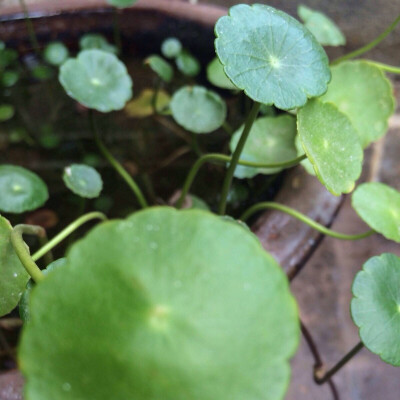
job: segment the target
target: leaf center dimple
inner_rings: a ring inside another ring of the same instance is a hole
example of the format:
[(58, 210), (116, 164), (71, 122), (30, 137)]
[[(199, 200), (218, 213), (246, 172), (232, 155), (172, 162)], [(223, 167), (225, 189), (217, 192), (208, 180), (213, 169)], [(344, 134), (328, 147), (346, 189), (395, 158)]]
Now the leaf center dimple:
[(279, 69), (281, 65), (280, 60), (275, 56), (271, 55), (269, 58), (269, 62), (272, 68), (277, 69)]
[(97, 78), (96, 79), (95, 77), (91, 79), (91, 83), (95, 86), (102, 86), (102, 82)]
[(12, 189), (14, 191), (12, 192), (19, 193), (23, 191), (23, 187), (19, 184), (16, 183), (12, 185)]
[(169, 324), (169, 319), (170, 311), (169, 307), (168, 307), (164, 305), (157, 305), (151, 309), (149, 315), (149, 324), (155, 329), (160, 331), (164, 331), (168, 328)]

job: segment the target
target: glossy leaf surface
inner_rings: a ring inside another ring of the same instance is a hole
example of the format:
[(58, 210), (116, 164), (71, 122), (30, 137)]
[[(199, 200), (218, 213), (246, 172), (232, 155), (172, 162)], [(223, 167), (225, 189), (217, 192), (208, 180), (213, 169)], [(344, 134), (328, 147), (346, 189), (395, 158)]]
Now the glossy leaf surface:
[(249, 97), (258, 102), (268, 104), (274, 104), (281, 109), (290, 109), (304, 105), (309, 97), (322, 95), (327, 89), (327, 85), (330, 79), (330, 74), (327, 55), (321, 46), (307, 29), (296, 20), (285, 13), (265, 5), (257, 4), (250, 6), (242, 4), (232, 7), (229, 12), (229, 16), (224, 16), (217, 22), (215, 30), (217, 38), (215, 44), (217, 55), (224, 66), (226, 74), (236, 86), (244, 90)]
[[(282, 115), (277, 117), (265, 117), (257, 119), (254, 123), (241, 155), (240, 159), (253, 162), (262, 163), (278, 163), (292, 160), (297, 157), (297, 152), (294, 144), (296, 133), (296, 120), (292, 116), (286, 115)], [(257, 168), (242, 166), (239, 165), (235, 171), (235, 177), (240, 178), (250, 178), (258, 174), (272, 174), (280, 171), (283, 168)], [(233, 134), (230, 143), (230, 148), (232, 153), (234, 152), (241, 136), (243, 130), (243, 126)]]
[(103, 112), (107, 112), (122, 109), (127, 101), (132, 97), (132, 81), (127, 71), (125, 65), (114, 55), (98, 49), (81, 51), (77, 58), (67, 60), (60, 68), (59, 80), (69, 96), (73, 98), (87, 107)]
[(352, 206), (360, 217), (373, 229), (380, 233), (388, 239), (398, 242), (400, 242), (400, 192), (389, 186), (378, 182), (372, 182), (368, 183), (364, 183), (358, 186), (352, 196)]
[(341, 112), (333, 105), (329, 103), (324, 103), (318, 100), (312, 100), (298, 112), (298, 130), (301, 143), (309, 161), (312, 163), (316, 174), (319, 179), (332, 194), (338, 195), (351, 192), (354, 188), (355, 182), (359, 177), (361, 173), (363, 157), (363, 153), (357, 133), (347, 116)]
[(352, 317), (355, 323), (359, 328), (360, 337), (365, 346), (372, 352), (379, 355), (384, 361), (395, 366), (400, 366), (400, 343), (399, 339), (400, 325), (400, 258), (393, 254), (386, 253), (379, 256), (373, 257), (364, 264), (363, 270), (358, 273), (355, 278), (352, 289), (354, 296), (351, 303), (351, 311)]
[(29, 276), (15, 252), (11, 242), (11, 234), (12, 228), (9, 222), (5, 218), (0, 216), (0, 288), (0, 316), (6, 315), (16, 307), (19, 301), (29, 279)]
[(47, 186), (39, 176), (32, 172), (22, 167), (10, 165), (1, 165), (0, 170), (0, 211), (11, 213), (20, 213), (32, 210), (42, 206), (48, 200), (48, 193)]
[(30, 400), (81, 400), (127, 400), (184, 400), (191, 399), (214, 400), (243, 400), (243, 392), (248, 400), (282, 400), (291, 375), (288, 359), (293, 355), (299, 340), (298, 310), (289, 288), (286, 276), (271, 256), (266, 253), (255, 236), (238, 225), (224, 220), (208, 212), (193, 210), (180, 211), (158, 207), (136, 213), (124, 221), (107, 222), (97, 226), (82, 240), (76, 243), (68, 254), (66, 268), (53, 271), (33, 290), (31, 298), (31, 319), (24, 329), (19, 355), (22, 372), (27, 378), (25, 393)]
[(393, 90), (390, 82), (379, 68), (364, 61), (348, 61), (332, 67), (332, 80), (328, 87), (328, 91), (320, 100), (333, 103), (344, 113), (348, 116), (358, 133), (363, 148), (367, 147), (370, 143), (382, 137), (387, 131), (389, 117), (394, 113), (394, 103)]
[(177, 91), (173, 96), (170, 105), (173, 117), (177, 123), (186, 129), (192, 132), (201, 134), (205, 133), (209, 133), (221, 127), (226, 118), (226, 104), (218, 94), (203, 87), (197, 86), (186, 86)]
[(92, 167), (82, 164), (72, 164), (64, 169), (63, 180), (67, 187), (74, 193), (82, 197), (87, 198), (94, 198), (98, 197), (103, 187), (103, 182), (101, 177), (99, 173)]

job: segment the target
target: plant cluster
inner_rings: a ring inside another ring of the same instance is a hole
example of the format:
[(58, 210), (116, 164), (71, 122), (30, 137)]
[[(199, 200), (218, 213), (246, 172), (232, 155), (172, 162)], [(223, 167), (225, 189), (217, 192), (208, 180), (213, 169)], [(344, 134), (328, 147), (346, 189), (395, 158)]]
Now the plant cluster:
[[(19, 224), (12, 226), (4, 216), (0, 217), (0, 315), (6, 315), (18, 306), (24, 325), (19, 351), (19, 366), (26, 379), (25, 395), (28, 400), (61, 399), (230, 399), (283, 399), (290, 377), (289, 361), (297, 349), (301, 329), (298, 309), (283, 270), (263, 248), (245, 223), (254, 213), (271, 208), (287, 213), (327, 235), (344, 240), (357, 240), (376, 233), (400, 243), (400, 192), (382, 183), (370, 182), (355, 186), (362, 172), (364, 149), (384, 135), (395, 106), (392, 87), (384, 72), (400, 73), (400, 68), (355, 58), (379, 43), (394, 29), (399, 17), (377, 40), (330, 63), (323, 47), (345, 44), (344, 36), (329, 17), (301, 5), (298, 13), (304, 24), (272, 7), (257, 4), (235, 6), (215, 25), (215, 58), (207, 67), (207, 78), (217, 89), (192, 84), (181, 86), (170, 96), (166, 90), (174, 78), (173, 61), (180, 74), (195, 78), (202, 65), (177, 38), (167, 38), (161, 45), (161, 55), (149, 55), (144, 62), (154, 73), (156, 84), (133, 99), (133, 80), (120, 58), (121, 42), (117, 24), (115, 46), (99, 34), (89, 33), (80, 39), (80, 51), (74, 58), (62, 42), (50, 42), (42, 52), (31, 28), (31, 43), (42, 61), (31, 70), (41, 80), (55, 71), (66, 94), (88, 110), (94, 140), (100, 152), (132, 190), (139, 210), (123, 220), (108, 220), (102, 212), (85, 213), (49, 241), (41, 226)], [(96, 115), (124, 109), (130, 117), (141, 118), (157, 115), (169, 118), (195, 138), (224, 128), (230, 135), (228, 146), (232, 154), (202, 152), (193, 145), (198, 157), (170, 206), (152, 206), (138, 184), (102, 141)], [(272, 175), (301, 163), (334, 196), (352, 192), (352, 206), (372, 230), (356, 235), (334, 232), (292, 209), (271, 201), (254, 204), (239, 216), (227, 216), (227, 203), (233, 179), (248, 180), (260, 174)], [(393, 254), (384, 254), (368, 259), (354, 280), (351, 312), (362, 342), (329, 371), (315, 370), (316, 383), (324, 383), (364, 346), (393, 366), (400, 366), (400, 258)], [(35, 173), (19, 166), (1, 165), (0, 170), (0, 211), (6, 214), (19, 214), (42, 207), (49, 198), (47, 184)], [(103, 179), (93, 166), (82, 164), (66, 165), (62, 178), (67, 188), (81, 198), (97, 198), (103, 189)], [(217, 208), (189, 193), (203, 163), (215, 163), (227, 166)], [(0, 51), (0, 78), (4, 91), (16, 83), (19, 76), (18, 53), (2, 44)], [(252, 103), (242, 125), (234, 129), (226, 122), (228, 109), (223, 92)], [(52, 250), (85, 223), (96, 219), (102, 221), (83, 238), (73, 243), (63, 258), (52, 261)], [(22, 235), (37, 235), (42, 246), (32, 254)], [(13, 118), (14, 106), (4, 102), (0, 107), (0, 122)], [(109, 0), (113, 6), (122, 8), (133, 4), (132, 0)], [(43, 258), (43, 271), (35, 263)]]

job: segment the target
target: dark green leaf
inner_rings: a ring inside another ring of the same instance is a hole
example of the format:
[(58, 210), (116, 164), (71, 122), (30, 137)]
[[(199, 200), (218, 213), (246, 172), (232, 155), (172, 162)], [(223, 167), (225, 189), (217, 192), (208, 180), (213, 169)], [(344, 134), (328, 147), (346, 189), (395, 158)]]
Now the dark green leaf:
[(9, 104), (1, 104), (0, 107), (0, 122), (4, 122), (7, 121), (13, 117), (15, 113), (15, 110), (13, 106)]
[(11, 87), (15, 85), (18, 81), (19, 77), (19, 73), (17, 71), (11, 70), (7, 70), (9, 71), (4, 71), (1, 76), (1, 81), (3, 86), (7, 87)]

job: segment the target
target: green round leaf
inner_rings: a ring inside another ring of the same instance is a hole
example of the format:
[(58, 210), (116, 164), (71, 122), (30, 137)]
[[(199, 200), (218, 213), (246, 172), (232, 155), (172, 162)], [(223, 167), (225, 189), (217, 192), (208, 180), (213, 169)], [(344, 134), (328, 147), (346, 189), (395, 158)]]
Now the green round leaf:
[(94, 198), (98, 197), (103, 187), (103, 182), (101, 177), (99, 173), (92, 167), (86, 165), (80, 164), (72, 164), (64, 169), (63, 180), (67, 187), (74, 193), (82, 197), (87, 198)]
[(360, 337), (364, 345), (372, 352), (379, 355), (383, 361), (395, 366), (400, 366), (400, 347), (399, 343), (400, 321), (400, 258), (393, 254), (386, 253), (379, 256), (373, 257), (364, 264), (363, 269), (357, 274), (353, 283), (352, 291), (354, 296), (351, 303), (351, 311), (352, 317), (355, 323), (359, 328)]
[(320, 12), (311, 9), (303, 5), (299, 5), (298, 10), (298, 14), (303, 21), (308, 30), (312, 33), (321, 45), (328, 46), (338, 46), (346, 44), (346, 39), (345, 37), (337, 25), (328, 17), (324, 14)]
[[(301, 164), (310, 175), (316, 176), (314, 168), (310, 161), (306, 158), (305, 160), (301, 161)], [(300, 136), (298, 135), (296, 135), (295, 141), (295, 145), (297, 152), (297, 156), (300, 156), (304, 154), (304, 150), (300, 140)]]
[(178, 124), (190, 131), (196, 133), (209, 133), (221, 127), (225, 120), (227, 111), (225, 103), (218, 94), (203, 87), (197, 86), (186, 86), (177, 91), (173, 96), (170, 105), (173, 117)]
[(45, 65), (36, 65), (32, 70), (32, 76), (38, 80), (43, 81), (48, 80), (54, 76), (54, 72), (53, 71), (49, 66)]
[(258, 102), (268, 104), (274, 104), (281, 109), (290, 109), (304, 105), (308, 97), (321, 96), (327, 89), (327, 85), (330, 79), (330, 74), (327, 55), (321, 46), (307, 29), (296, 20), (285, 13), (265, 5), (257, 4), (250, 6), (241, 4), (231, 8), (228, 16), (221, 17), (216, 25), (215, 31), (217, 37), (215, 42), (216, 52), (225, 69), (227, 75), (236, 86), (244, 90), (249, 97)]
[(376, 182), (371, 182), (359, 185), (354, 192), (352, 196), (352, 206), (360, 217), (372, 228), (387, 238), (400, 243), (400, 192), (384, 184)]
[(15, 63), (15, 62), (18, 58), (18, 54), (17, 50), (4, 48), (5, 49), (0, 49), (0, 68), (5, 68)]
[(243, 400), (244, 392), (247, 399), (279, 400), (283, 398), (290, 376), (289, 358), (295, 353), (299, 339), (298, 311), (285, 275), (274, 259), (263, 250), (257, 238), (240, 226), (207, 212), (196, 210), (178, 211), (164, 206), (136, 213), (125, 221), (113, 221), (96, 226), (85, 238), (74, 245), (68, 255), (66, 268), (55, 270), (37, 285), (31, 296), (31, 321), (24, 328), (19, 351), (20, 368), (26, 378), (25, 395), (31, 400), (63, 399), (120, 400), (184, 400), (191, 399), (214, 400)]
[(56, 66), (58, 66), (65, 62), (68, 57), (69, 53), (68, 48), (61, 42), (52, 42), (47, 45), (44, 51), (44, 59), (50, 64)]
[(107, 3), (118, 8), (124, 8), (129, 7), (133, 5), (138, 1), (136, 0), (107, 0)]
[(199, 73), (201, 68), (198, 60), (186, 50), (184, 50), (180, 52), (180, 53), (176, 58), (176, 64), (180, 72), (187, 76), (192, 77), (197, 76)]
[(170, 64), (159, 56), (157, 55), (152, 55), (147, 58), (144, 62), (146, 64), (164, 81), (168, 83), (172, 81), (174, 71)]
[(102, 50), (113, 54), (117, 54), (118, 50), (116, 46), (110, 44), (104, 36), (100, 34), (90, 33), (82, 36), (79, 42), (79, 45), (82, 50), (86, 50), (95, 49)]
[(29, 276), (15, 252), (11, 242), (11, 234), (12, 228), (9, 222), (5, 218), (0, 216), (0, 288), (0, 317), (9, 313), (17, 306), (25, 287), (29, 279)]
[(230, 80), (225, 74), (223, 66), (217, 57), (208, 64), (207, 69), (207, 77), (210, 82), (215, 86), (220, 88), (233, 90), (238, 89)]
[[(292, 160), (297, 157), (297, 153), (294, 142), (296, 134), (296, 119), (289, 115), (281, 115), (276, 117), (265, 117), (257, 119), (254, 123), (241, 155), (239, 159), (260, 163), (278, 163)], [(238, 166), (235, 171), (235, 177), (240, 178), (251, 178), (258, 174), (272, 174), (281, 171), (283, 168), (257, 168), (242, 166)], [(233, 154), (240, 139), (244, 126), (242, 126), (233, 135), (230, 142), (230, 149)]]
[[(32, 290), (35, 286), (34, 282), (30, 279), (26, 286), (25, 290), (22, 295), (19, 304), (19, 313), (21, 318), (25, 323), (30, 321), (30, 298)], [(42, 272), (46, 275), (50, 272), (56, 269), (64, 267), (66, 264), (66, 258), (61, 258), (54, 261), (47, 266)]]
[(13, 106), (9, 104), (1, 104), (0, 107), (0, 122), (4, 122), (9, 120), (14, 116), (15, 112), (15, 110)]
[(77, 58), (67, 60), (60, 68), (59, 80), (69, 96), (73, 98), (87, 107), (103, 112), (108, 112), (122, 109), (127, 101), (132, 97), (132, 81), (127, 71), (125, 66), (115, 55), (99, 50), (94, 49), (81, 51)]
[(161, 51), (164, 56), (171, 59), (175, 58), (179, 55), (182, 50), (182, 45), (180, 41), (176, 38), (172, 37), (165, 40), (164, 40), (161, 46)]
[(344, 113), (348, 116), (353, 125), (356, 129), (360, 138), (363, 148), (367, 147), (370, 143), (382, 137), (387, 131), (389, 117), (393, 114), (395, 105), (391, 83), (377, 66), (372, 65), (365, 61), (348, 61), (332, 67), (332, 79), (327, 92), (320, 100), (333, 103)]
[(19, 79), (19, 75), (18, 71), (10, 70), (6, 71), (4, 71), (1, 76), (1, 82), (4, 87), (11, 87), (15, 85), (18, 81)]
[(312, 100), (298, 112), (298, 130), (301, 143), (306, 154), (313, 167), (318, 178), (332, 194), (338, 195), (351, 192), (354, 188), (355, 182), (359, 177), (361, 173), (363, 157), (363, 153), (357, 133), (347, 116), (338, 110), (333, 104), (327, 103), (323, 103), (318, 100)]
[[(150, 89), (144, 89), (137, 98), (132, 100), (126, 104), (125, 111), (130, 117), (137, 118), (144, 118), (150, 116), (154, 114), (153, 104), (153, 98), (155, 94), (154, 90)], [(157, 94), (157, 98), (156, 107), (158, 112), (163, 113), (168, 106), (171, 99), (168, 93), (160, 89)]]
[(38, 175), (22, 167), (10, 165), (2, 165), (0, 168), (0, 211), (11, 213), (20, 213), (32, 210), (42, 206), (48, 200), (48, 191), (46, 185)]

